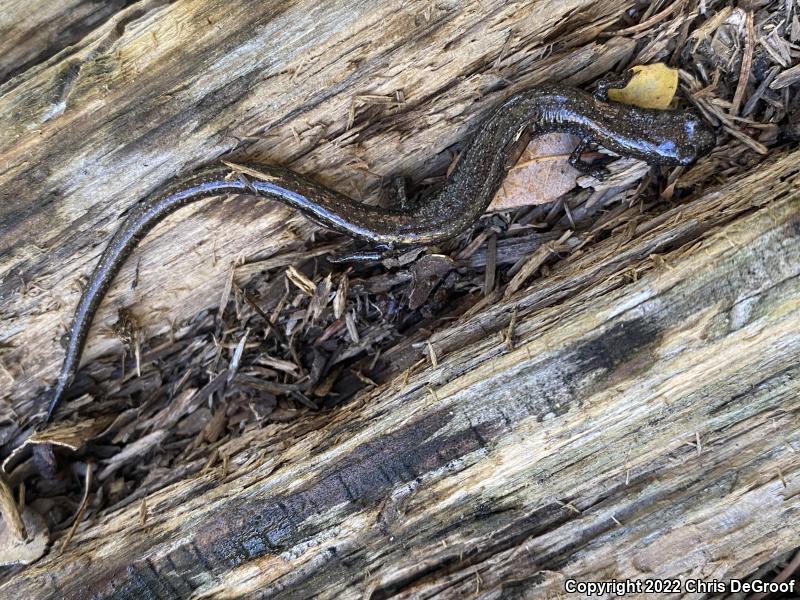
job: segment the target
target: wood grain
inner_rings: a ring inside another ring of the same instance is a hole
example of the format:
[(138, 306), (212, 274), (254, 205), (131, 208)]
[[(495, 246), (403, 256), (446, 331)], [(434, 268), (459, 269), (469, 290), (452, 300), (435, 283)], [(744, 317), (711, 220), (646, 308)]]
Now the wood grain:
[[(5, 0), (0, 13), (0, 83), (41, 64), (63, 51), (67, 51), (72, 44), (79, 43), (81, 39), (128, 5), (133, 4), (133, 0), (62, 0), (58, 2), (43, 2), (33, 3), (26, 0)], [(136, 15), (135, 11), (128, 14)]]
[[(27, 415), (43, 411), (42, 391), (53, 382), (63, 354), (58, 342), (68, 323), (81, 286), (126, 208), (174, 175), (232, 151), (290, 166), (356, 197), (371, 199), (382, 176), (402, 172), (418, 180), (444, 168), (451, 157), (444, 151), (512, 91), (560, 73), (566, 83), (581, 83), (605, 71), (631, 51), (633, 40), (593, 41), (600, 26), (619, 12), (621, 3), (545, 1), (510, 5), (500, 2), (469, 3), (413, 1), (399, 5), (375, 0), (339, 3), (191, 0), (173, 3), (146, 1), (127, 7), (70, 48), (0, 87), (0, 336), (4, 409)], [(241, 255), (266, 255), (309, 238), (312, 229), (302, 218), (274, 204), (232, 199), (208, 202), (180, 211), (150, 234), (122, 272), (98, 316), (85, 353), (85, 361), (121, 347), (110, 329), (120, 308), (130, 306), (140, 324), (153, 334), (217, 304), (231, 263)], [(401, 107), (363, 104), (356, 99), (365, 94), (394, 96), (400, 90), (406, 98)], [(570, 45), (553, 45), (563, 27), (571, 28)], [(137, 264), (140, 285), (130, 290)], [(355, 119), (348, 130), (349, 114), (355, 105)]]
[[(800, 335), (800, 151), (785, 149), (752, 169), (654, 216), (629, 209), (603, 217), (620, 219), (544, 276), (508, 297), (499, 290), (446, 326), (413, 334), (383, 355), (391, 367), (376, 376), (379, 385), (340, 408), (291, 422), (247, 429), (216, 447), (221, 461), (171, 465), (154, 490), (145, 486), (81, 524), (67, 549), (4, 577), (0, 596), (17, 598), (278, 598), (561, 597), (565, 579), (738, 578), (796, 546), (800, 517)], [(610, 69), (633, 52), (634, 38), (597, 36), (629, 6), (622, 2), (377, 2), (142, 0), (84, 16), (88, 2), (63, 2), (75, 15), (74, 35), (43, 42), (17, 2), (6, 14), (18, 54), (0, 60), (0, 73), (20, 72), (0, 86), (0, 414), (27, 423), (44, 410), (42, 394), (55, 378), (62, 355), (58, 342), (86, 277), (126, 207), (176, 174), (230, 152), (288, 165), (358, 198), (373, 201), (381, 177), (400, 172), (418, 181), (446, 169), (450, 147), (509, 93), (552, 76), (576, 85)], [(233, 262), (241, 256), (301, 256), (319, 251), (315, 228), (277, 205), (227, 197), (182, 210), (151, 233), (118, 278), (92, 332), (86, 360), (120, 348), (110, 326), (126, 307), (152, 335), (218, 304)], [(125, 448), (132, 455), (165, 438), (166, 424)], [(369, 103), (365, 95), (398, 96), (403, 103)], [(98, 478), (114, 471), (118, 454), (98, 466)], [(235, 276), (246, 281), (261, 267), (245, 265)]]
[[(384, 385), (338, 411), (286, 429), (274, 425), (246, 433), (219, 448), (231, 461), (147, 497), (148, 522), (139, 525), (136, 505), (108, 513), (78, 532), (72, 549), (29, 568), (0, 589), (11, 596), (85, 597), (87, 587), (96, 598), (171, 597), (380, 598), (429, 597), (544, 597), (561, 594), (565, 578), (589, 580), (665, 577), (713, 579), (744, 576), (770, 557), (793, 548), (800, 523), (800, 393), (800, 335), (800, 237), (798, 153), (789, 153), (769, 166), (772, 185), (764, 187), (760, 172), (721, 187), (685, 207), (683, 220), (667, 220), (640, 235), (641, 247), (669, 238), (675, 250), (662, 249), (657, 264), (645, 255), (631, 261), (621, 252), (602, 283), (579, 292), (549, 308), (531, 311), (519, 317), (513, 349), (495, 335), (438, 356), (438, 364)], [(727, 212), (728, 224), (706, 231), (689, 248), (679, 242), (688, 224), (703, 226)], [(534, 297), (550, 284), (546, 280), (519, 296), (519, 302)], [(590, 253), (596, 260), (607, 247)], [(635, 282), (624, 273), (638, 271)]]

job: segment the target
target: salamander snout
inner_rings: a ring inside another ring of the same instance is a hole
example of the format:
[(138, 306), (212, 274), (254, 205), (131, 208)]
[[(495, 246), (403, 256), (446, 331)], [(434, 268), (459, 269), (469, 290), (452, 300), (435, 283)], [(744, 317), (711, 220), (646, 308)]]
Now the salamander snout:
[(677, 162), (681, 165), (691, 165), (700, 157), (710, 152), (716, 144), (716, 137), (712, 128), (702, 119), (697, 115), (693, 113), (687, 113), (684, 116), (681, 126), (681, 135), (678, 136), (679, 143), (677, 145)]

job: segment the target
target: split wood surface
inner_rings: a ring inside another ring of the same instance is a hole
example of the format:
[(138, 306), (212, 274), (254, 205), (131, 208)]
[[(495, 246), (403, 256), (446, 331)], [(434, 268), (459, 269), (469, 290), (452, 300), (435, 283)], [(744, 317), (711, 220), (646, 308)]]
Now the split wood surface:
[[(771, 558), (796, 547), (800, 521), (800, 193), (800, 152), (782, 150), (749, 173), (711, 187), (692, 201), (586, 247), (582, 254), (508, 299), (499, 294), (453, 323), (394, 350), (397, 376), (336, 410), (247, 432), (218, 448), (226, 460), (81, 525), (65, 552), (55, 551), (5, 581), (0, 596), (25, 598), (145, 598), (266, 596), (278, 598), (559, 597), (566, 579), (743, 577)], [(31, 418), (45, 409), (44, 388), (54, 380), (63, 353), (58, 343), (86, 277), (127, 206), (173, 175), (230, 152), (292, 166), (350, 194), (372, 199), (383, 174), (434, 172), (448, 161), (442, 154), (504, 96), (558, 72), (566, 83), (580, 84), (608, 70), (631, 53), (633, 40), (596, 36), (601, 27), (625, 10), (622, 2), (429, 3), (187, 1), (130, 3), (86, 37), (0, 88), (0, 287), (3, 411)], [(109, 329), (121, 307), (132, 307), (148, 333), (162, 332), (218, 302), (232, 263), (250, 248), (266, 256), (301, 246), (315, 228), (275, 203), (233, 199), (205, 202), (173, 216), (151, 233), (118, 278), (92, 332), (87, 361), (120, 345)], [(18, 63), (40, 55), (34, 39), (20, 41)], [(436, 359), (418, 365), (420, 340)]]

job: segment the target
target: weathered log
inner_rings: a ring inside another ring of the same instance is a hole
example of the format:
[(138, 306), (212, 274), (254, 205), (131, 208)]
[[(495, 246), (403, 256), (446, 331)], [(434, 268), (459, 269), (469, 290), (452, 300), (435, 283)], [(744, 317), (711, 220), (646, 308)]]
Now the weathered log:
[[(605, 264), (598, 282), (553, 306), (518, 317), (514, 348), (495, 335), (438, 357), (438, 364), (380, 388), (340, 410), (284, 432), (272, 425), (223, 445), (219, 452), (233, 457), (229, 465), (181, 482), (147, 497), (147, 523), (138, 524), (138, 505), (107, 514), (77, 534), (72, 550), (26, 570), (1, 589), (14, 597), (48, 594), (65, 598), (96, 597), (237, 597), (246, 593), (278, 597), (417, 597), (437, 593), (495, 598), (501, 592), (538, 598), (562, 592), (565, 579), (678, 578), (722, 579), (744, 576), (768, 558), (796, 546), (800, 517), (800, 464), (797, 460), (800, 358), (800, 238), (798, 153), (791, 153), (744, 180), (732, 182), (682, 208), (682, 219), (653, 224), (627, 251), (611, 240), (586, 257)], [(545, 279), (518, 299), (523, 304), (558, 285)], [(713, 230), (693, 237), (689, 231)]]
[[(175, 5), (147, 1), (127, 8), (63, 54), (5, 84), (0, 101), (0, 199), (0, 309), (3, 315), (2, 358), (6, 407), (22, 415), (44, 410), (39, 393), (54, 380), (63, 353), (58, 343), (78, 299), (80, 279), (87, 276), (124, 210), (172, 176), (234, 150), (309, 173), (348, 194), (371, 198), (382, 175), (413, 172), (416, 180), (450, 160), (443, 150), (456, 141), (505, 95), (559, 72), (566, 83), (584, 83), (630, 54), (632, 40), (591, 43), (600, 25), (620, 11), (621, 3), (556, 3), (544, 12), (538, 3), (512, 7), (496, 1), (468, 11), (421, 1), (397, 5), (373, 1), (333, 4), (196, 0)], [(86, 361), (120, 347), (119, 339), (110, 332), (120, 307), (132, 305), (138, 324), (154, 335), (218, 302), (232, 262), (240, 255), (268, 255), (307, 239), (312, 231), (303, 218), (269, 202), (238, 199), (223, 203), (211, 201), (182, 210), (152, 232), (120, 274), (95, 323), (85, 355)], [(570, 28), (570, 45), (541, 57), (561, 28)], [(362, 95), (395, 97), (399, 90), (405, 96), (400, 106), (359, 101)], [(427, 62), (419, 65), (420, 45), (438, 50), (423, 52)], [(138, 286), (131, 288), (138, 267)]]
[[(742, 175), (656, 217), (644, 216), (583, 249), (532, 286), (506, 298), (498, 292), (453, 323), (392, 348), (382, 384), (340, 408), (293, 422), (249, 429), (219, 445), (220, 464), (173, 465), (177, 477), (82, 522), (68, 547), (7, 578), (0, 590), (4, 597), (102, 598), (173, 597), (545, 597), (563, 594), (565, 580), (744, 577), (767, 560), (796, 546), (800, 519), (800, 398), (798, 380), (800, 297), (800, 152), (784, 151)], [(410, 171), (417, 177), (442, 169), (449, 156), (430, 157), (457, 140), (506, 94), (559, 70), (566, 82), (582, 83), (629, 54), (633, 39), (596, 40), (596, 32), (621, 11), (622, 3), (534, 3), (512, 6), (490, 1), (460, 11), (450, 4), (365, 2), (331, 5), (194, 0), (177, 4), (137, 3), (65, 51), (0, 88), (2, 171), (0, 175), (0, 299), (5, 409), (28, 419), (44, 409), (39, 392), (54, 378), (61, 355), (56, 341), (74, 306), (79, 276), (89, 271), (124, 208), (173, 174), (234, 149), (310, 172), (339, 189), (371, 199), (380, 175)], [(89, 360), (120, 344), (106, 331), (121, 306), (133, 306), (140, 324), (155, 333), (219, 302), (232, 261), (244, 251), (266, 257), (285, 247), (296, 252), (314, 229), (274, 205), (235, 200), (185, 210), (155, 230), (123, 271), (98, 320), (87, 356)], [(394, 96), (402, 89), (404, 103), (372, 105), (356, 100), (360, 94)], [(130, 289), (139, 262), (139, 286)]]

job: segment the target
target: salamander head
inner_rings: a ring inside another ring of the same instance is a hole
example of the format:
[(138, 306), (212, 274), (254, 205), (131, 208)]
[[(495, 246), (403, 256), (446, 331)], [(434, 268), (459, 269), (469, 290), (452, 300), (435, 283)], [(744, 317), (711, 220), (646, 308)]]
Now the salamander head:
[(686, 117), (683, 123), (683, 130), (684, 136), (681, 144), (678, 158), (681, 165), (689, 165), (694, 163), (698, 158), (707, 154), (713, 149), (716, 144), (716, 137), (714, 132), (708, 124), (696, 114), (690, 112), (686, 114)]
[(659, 157), (656, 162), (667, 165), (691, 165), (700, 157), (710, 152), (716, 144), (716, 137), (712, 128), (701, 118), (696, 114), (691, 112), (679, 113), (671, 111), (659, 111), (659, 119), (662, 123), (657, 123), (651, 132), (670, 132), (655, 144), (655, 151)]

